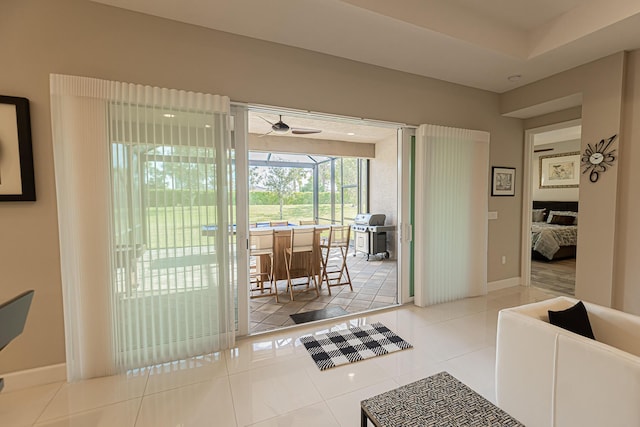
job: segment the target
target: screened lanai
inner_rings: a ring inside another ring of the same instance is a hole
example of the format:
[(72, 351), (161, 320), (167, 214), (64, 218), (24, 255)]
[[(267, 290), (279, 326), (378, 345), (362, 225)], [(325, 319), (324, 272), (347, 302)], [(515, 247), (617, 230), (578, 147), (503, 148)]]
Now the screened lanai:
[(249, 151), (249, 222), (259, 224), (280, 220), (286, 221), (291, 224), (312, 220), (319, 224), (350, 224), (358, 212), (368, 212), (368, 160), (348, 157), (335, 157), (307, 154), (263, 152), (259, 151)]

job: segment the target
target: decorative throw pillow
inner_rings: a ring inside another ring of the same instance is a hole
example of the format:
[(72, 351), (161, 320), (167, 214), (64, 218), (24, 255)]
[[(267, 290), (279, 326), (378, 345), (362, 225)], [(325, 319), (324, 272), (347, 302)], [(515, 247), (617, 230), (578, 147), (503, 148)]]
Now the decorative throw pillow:
[(573, 306), (567, 309), (559, 311), (548, 311), (549, 320), (551, 324), (581, 335), (595, 340), (586, 309), (582, 301), (580, 301)]
[(575, 218), (574, 221), (573, 225), (577, 225), (578, 221), (578, 213), (573, 211), (557, 211), (551, 210), (547, 218), (547, 223), (553, 223), (551, 222), (552, 220), (554, 215), (558, 215), (571, 216)]
[(574, 225), (575, 219), (576, 218), (572, 216), (562, 215), (553, 215), (552, 220), (551, 218), (550, 224), (567, 225)]
[(532, 221), (535, 222), (543, 222), (544, 220), (544, 214), (546, 209), (544, 208), (540, 209), (532, 209)]

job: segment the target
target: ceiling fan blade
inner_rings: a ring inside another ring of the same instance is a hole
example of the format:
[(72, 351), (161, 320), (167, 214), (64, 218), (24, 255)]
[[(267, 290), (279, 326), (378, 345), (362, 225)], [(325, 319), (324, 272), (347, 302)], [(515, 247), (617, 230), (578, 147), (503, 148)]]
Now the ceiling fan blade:
[(274, 123), (271, 122), (261, 116), (257, 116), (269, 124), (273, 126)]
[(320, 133), (323, 131), (318, 129), (298, 128), (292, 128), (291, 131), (292, 134), (313, 134)]
[(268, 135), (274, 132), (272, 131), (274, 130), (270, 130), (270, 131), (264, 134), (257, 136), (259, 137), (263, 137)]

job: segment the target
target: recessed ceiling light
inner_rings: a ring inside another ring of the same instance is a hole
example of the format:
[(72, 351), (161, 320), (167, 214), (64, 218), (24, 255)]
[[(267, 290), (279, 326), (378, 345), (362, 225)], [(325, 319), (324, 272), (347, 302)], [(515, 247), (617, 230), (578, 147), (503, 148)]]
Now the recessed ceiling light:
[(168, 118), (174, 118), (175, 116), (175, 114), (166, 113), (162, 115), (165, 117)]
[(354, 134), (356, 133), (350, 132), (348, 133), (347, 134), (347, 135), (352, 136), (356, 135)]
[(207, 124), (205, 124), (205, 128), (211, 128), (211, 125)]
[(519, 81), (522, 77), (523, 76), (519, 74), (515, 74), (515, 75), (508, 76), (507, 79), (511, 82), (515, 82)]

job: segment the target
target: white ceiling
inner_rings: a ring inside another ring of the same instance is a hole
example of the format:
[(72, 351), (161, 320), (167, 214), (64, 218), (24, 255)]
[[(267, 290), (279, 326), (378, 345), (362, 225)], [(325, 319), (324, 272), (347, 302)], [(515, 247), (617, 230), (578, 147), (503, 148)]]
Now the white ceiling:
[(314, 139), (344, 141), (363, 143), (374, 143), (395, 138), (397, 134), (397, 127), (389, 126), (383, 126), (363, 120), (358, 122), (355, 118), (351, 120), (337, 117), (333, 118), (322, 118), (312, 114), (294, 113), (283, 111), (281, 116), (272, 112), (250, 110), (248, 116), (248, 129), (249, 133), (261, 136), (266, 134), (272, 130), (270, 124), (279, 121), (281, 117), (283, 122), (293, 128), (314, 129), (322, 131), (320, 133), (303, 135), (295, 135), (290, 132), (282, 133), (273, 132), (269, 135), (283, 137), (302, 137), (308, 139)]
[(575, 125), (577, 126), (572, 126), (540, 133), (534, 135), (534, 146), (549, 144), (568, 141), (577, 140), (581, 140), (581, 125)]
[[(166, 18), (333, 55), (362, 62), (497, 92), (503, 92), (619, 51), (640, 48), (640, 0), (273, 0), (92, 0), (102, 3)], [(513, 75), (522, 75), (521, 80), (514, 82), (506, 79)]]

